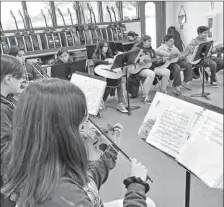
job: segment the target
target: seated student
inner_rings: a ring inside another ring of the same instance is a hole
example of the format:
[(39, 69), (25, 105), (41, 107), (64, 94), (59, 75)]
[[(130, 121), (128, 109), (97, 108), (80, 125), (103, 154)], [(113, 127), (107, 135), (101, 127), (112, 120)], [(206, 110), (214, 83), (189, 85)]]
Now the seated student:
[[(205, 58), (204, 63), (200, 62), (199, 64), (204, 64), (205, 67), (209, 67), (211, 71), (211, 86), (214, 87), (218, 87), (216, 77), (216, 73), (220, 71), (220, 70), (224, 68), (223, 59), (219, 58), (220, 57), (211, 56), (211, 59), (209, 55), (209, 57)], [(187, 50), (191, 51), (193, 54), (194, 47), (202, 43), (207, 41), (207, 39), (209, 28), (205, 26), (199, 26), (197, 29), (198, 36), (190, 42), (188, 46), (187, 45)], [(213, 49), (211, 52), (212, 54), (217, 53), (217, 49)]]
[(67, 49), (62, 47), (62, 48), (59, 49), (57, 53), (57, 58), (55, 62), (55, 64), (68, 63), (73, 62), (73, 59), (71, 55), (70, 57), (70, 54)]
[(129, 31), (127, 35), (127, 37), (129, 41), (137, 43), (140, 42), (140, 38), (138, 34), (133, 31)]
[(38, 72), (37, 71), (31, 63), (27, 62), (25, 62), (24, 56), (25, 52), (24, 50), (19, 48), (18, 46), (14, 45), (12, 45), (9, 52), (9, 55), (11, 55), (15, 57), (20, 60), (21, 63), (26, 65), (25, 66), (26, 68), (29, 81), (31, 81), (42, 78), (41, 74)]
[[(113, 59), (113, 56), (111, 51), (109, 47), (108, 48), (108, 44), (106, 41), (100, 40), (102, 41), (99, 41), (96, 47), (96, 49), (92, 57), (93, 62), (95, 67), (101, 64), (106, 65), (111, 64)], [(103, 101), (105, 102), (108, 96), (112, 93), (113, 96), (113, 90), (111, 93), (111, 88), (117, 88), (117, 94), (119, 103), (117, 106), (117, 110), (118, 110), (123, 113), (127, 113), (128, 112), (125, 106), (125, 100), (123, 91), (122, 82), (121, 78), (119, 79), (107, 79), (107, 87), (104, 94)]]
[[(164, 68), (157, 68), (157, 66), (160, 66), (164, 63), (161, 61), (154, 61), (153, 63), (152, 61), (152, 66), (149, 68), (145, 68), (141, 70), (138, 74), (141, 77), (146, 78), (143, 84), (143, 102), (147, 103), (151, 103), (151, 101), (149, 97), (149, 92), (155, 77), (155, 74), (161, 76), (162, 76), (162, 80), (161, 87), (162, 92), (167, 93), (166, 91), (166, 87), (167, 87), (170, 74), (170, 72), (168, 69)], [(146, 35), (144, 35), (143, 37), (142, 35), (140, 42), (134, 46), (135, 47), (131, 50), (139, 49), (143, 49), (143, 55), (144, 56), (140, 57), (140, 63), (145, 61), (146, 62), (153, 58), (156, 58), (156, 56), (155, 52), (151, 46), (151, 42), (152, 40), (150, 36)]]
[[(117, 157), (117, 153), (112, 147), (108, 146), (102, 156), (92, 167), (88, 169), (87, 149), (84, 139), (81, 135), (82, 126), (88, 118), (87, 105), (85, 96), (81, 90), (73, 84), (65, 80), (53, 78), (51, 79), (44, 79), (30, 84), (21, 95), (16, 108), (14, 118), (11, 143), (5, 152), (3, 158), (2, 166), (8, 165), (0, 172), (4, 175), (4, 185), (0, 191), (9, 198), (9, 196), (16, 201), (18, 206), (25, 207), (31, 206), (48, 207), (69, 207), (73, 206), (92, 207), (100, 207), (102, 204), (99, 194), (99, 190), (108, 177), (109, 171), (115, 167)], [(130, 177), (123, 181), (127, 189), (124, 201), (123, 207), (147, 207), (145, 193), (149, 190), (149, 186), (146, 182), (147, 170), (145, 167), (133, 160), (132, 163)], [(151, 200), (149, 207), (155, 207), (155, 205)]]
[[(168, 69), (172, 72), (173, 78), (173, 84), (172, 86), (173, 92), (179, 95), (181, 94), (181, 89), (180, 91), (181, 86), (185, 87), (186, 89), (191, 90), (192, 89), (188, 87), (188, 82), (192, 81), (192, 66), (185, 60), (186, 56), (190, 53), (184, 53), (180, 54), (180, 52), (174, 45), (174, 39), (172, 35), (168, 34), (169, 35), (165, 35), (164, 40), (164, 44), (163, 44), (159, 47), (156, 50), (156, 54), (163, 57), (173, 58), (176, 54), (177, 55), (179, 56), (179, 60), (175, 63), (171, 63), (168, 67)], [(184, 76), (184, 80), (185, 81), (181, 82), (181, 76), (180, 71), (181, 73), (181, 68), (184, 68), (184, 72), (183, 70)]]
[[(15, 108), (16, 101), (13, 97), (12, 94), (13, 95), (20, 92), (23, 79), (24, 75), (25, 72), (24, 67), (20, 62), (19, 60), (12, 56), (3, 54), (1, 57), (1, 100), (1, 135), (1, 160), (2, 158), (2, 154), (5, 150), (9, 144), (11, 140), (11, 132), (12, 128), (13, 116)], [(1, 206), (4, 207), (13, 207), (16, 205), (14, 201), (13, 203), (8, 197), (4, 199), (3, 195), (1, 193)], [(2, 175), (0, 181), (2, 187)]]

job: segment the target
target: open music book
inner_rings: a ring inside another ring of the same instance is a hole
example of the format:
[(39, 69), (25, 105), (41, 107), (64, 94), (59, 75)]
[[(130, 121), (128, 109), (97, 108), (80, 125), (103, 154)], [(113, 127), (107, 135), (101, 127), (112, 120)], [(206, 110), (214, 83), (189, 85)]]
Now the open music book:
[(73, 72), (70, 82), (76, 85), (82, 90), (85, 95), (87, 103), (87, 106), (89, 114), (96, 116), (99, 110), (100, 106), (106, 87), (107, 84), (105, 79), (101, 77), (94, 76), (89, 74), (78, 72), (74, 73)]
[(203, 108), (201, 107), (173, 97), (162, 93), (157, 92), (149, 110), (140, 128), (138, 133), (146, 142), (174, 158), (178, 162), (185, 167), (192, 173), (212, 188), (219, 188), (223, 189), (223, 115)]

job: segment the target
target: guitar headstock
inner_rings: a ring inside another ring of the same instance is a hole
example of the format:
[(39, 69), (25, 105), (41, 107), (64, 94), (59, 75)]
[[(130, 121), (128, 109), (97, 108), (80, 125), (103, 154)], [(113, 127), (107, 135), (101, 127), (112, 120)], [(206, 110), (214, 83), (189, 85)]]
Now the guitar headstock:
[(57, 8), (58, 13), (62, 16), (63, 16), (61, 11), (60, 8)]
[(15, 19), (15, 17), (11, 9), (10, 12), (11, 16)]
[(51, 9), (48, 9), (48, 13), (52, 18), (52, 14), (50, 10)]
[(44, 18), (45, 16), (45, 15), (42, 9), (41, 8), (41, 13)]
[(18, 10), (20, 16), (23, 18), (23, 16), (20, 10)]
[(87, 8), (88, 8), (91, 13), (92, 11), (91, 7), (88, 2), (87, 3)]
[(115, 10), (113, 6), (111, 6), (111, 10), (115, 15)]
[(106, 8), (109, 14), (110, 14), (110, 10), (109, 6), (106, 6)]
[(71, 14), (71, 12), (69, 8), (67, 8), (67, 11), (70, 16)]

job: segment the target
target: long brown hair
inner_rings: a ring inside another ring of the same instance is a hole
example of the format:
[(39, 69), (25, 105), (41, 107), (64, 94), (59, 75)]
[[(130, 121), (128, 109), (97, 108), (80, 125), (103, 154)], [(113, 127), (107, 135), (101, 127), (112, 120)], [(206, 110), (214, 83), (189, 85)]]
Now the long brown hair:
[(13, 193), (19, 193), (19, 205), (26, 207), (33, 207), (49, 199), (59, 184), (62, 177), (69, 178), (83, 187), (87, 181), (87, 152), (83, 141), (80, 135), (79, 128), (87, 114), (87, 108), (85, 96), (77, 86), (67, 81), (54, 78), (51, 79), (43, 79), (29, 84), (29, 85), (21, 95), (16, 108), (13, 125), (12, 140), (7, 150), (4, 154), (2, 163), (3, 169), (2, 173), (5, 183), (2, 189), (2, 193), (9, 197)]
[(108, 45), (108, 49), (106, 55), (106, 56), (111, 55), (112, 55), (112, 52), (107, 41), (105, 40), (100, 40), (97, 45), (95, 50), (94, 54), (98, 56), (101, 55), (102, 55), (102, 49), (106, 43)]

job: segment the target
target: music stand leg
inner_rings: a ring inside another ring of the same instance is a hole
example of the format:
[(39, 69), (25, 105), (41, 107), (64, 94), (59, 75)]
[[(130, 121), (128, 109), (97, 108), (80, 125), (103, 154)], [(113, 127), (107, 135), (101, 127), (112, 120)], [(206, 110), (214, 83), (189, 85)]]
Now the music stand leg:
[(186, 183), (185, 198), (185, 207), (190, 207), (190, 189), (191, 179), (191, 175), (187, 170), (186, 173)]
[(128, 112), (129, 117), (132, 113), (131, 111), (142, 108), (139, 106), (130, 106), (130, 101), (128, 89), (128, 72), (127, 65), (125, 71), (126, 86), (127, 98), (128, 106), (126, 108)]
[[(207, 99), (207, 100), (211, 100), (210, 99), (208, 96), (211, 94), (207, 92), (204, 92), (204, 84), (205, 80), (204, 82), (205, 76), (205, 68), (203, 64), (202, 69), (203, 74), (202, 81), (202, 93), (197, 94), (193, 94), (189, 96), (192, 97), (203, 97)], [(203, 63), (203, 60), (202, 61)]]

